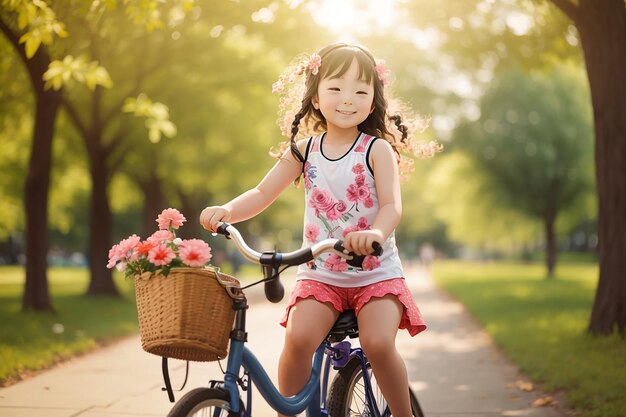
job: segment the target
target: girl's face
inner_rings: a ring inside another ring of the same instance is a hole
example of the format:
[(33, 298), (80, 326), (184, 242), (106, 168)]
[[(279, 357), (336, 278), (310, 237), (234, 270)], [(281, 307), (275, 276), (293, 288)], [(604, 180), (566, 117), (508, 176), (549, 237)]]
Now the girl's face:
[(328, 130), (335, 128), (346, 129), (355, 128), (367, 119), (369, 115), (373, 110), (374, 90), (373, 85), (359, 78), (359, 68), (355, 58), (346, 72), (339, 77), (336, 72), (321, 80), (318, 87), (317, 95), (313, 97), (312, 103), (315, 108), (320, 110), (326, 121)]

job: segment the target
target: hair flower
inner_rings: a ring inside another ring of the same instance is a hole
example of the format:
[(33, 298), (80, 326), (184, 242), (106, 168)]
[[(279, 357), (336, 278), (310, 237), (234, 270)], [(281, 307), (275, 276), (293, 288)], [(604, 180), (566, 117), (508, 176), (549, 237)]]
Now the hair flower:
[(311, 55), (311, 56), (307, 66), (311, 71), (312, 74), (314, 75), (318, 74), (320, 66), (321, 66), (322, 60), (321, 56), (316, 53), (315, 53)]
[(385, 87), (386, 86), (387, 86), (389, 82), (388, 78), (390, 73), (386, 66), (386, 62), (384, 60), (380, 59), (376, 59), (375, 62), (376, 62), (375, 69), (379, 79)]

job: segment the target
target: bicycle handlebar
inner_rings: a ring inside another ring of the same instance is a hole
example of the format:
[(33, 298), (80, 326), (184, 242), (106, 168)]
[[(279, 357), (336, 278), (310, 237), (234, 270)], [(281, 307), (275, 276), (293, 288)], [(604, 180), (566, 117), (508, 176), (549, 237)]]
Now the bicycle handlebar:
[[(350, 266), (361, 267), (365, 256), (358, 256), (351, 252), (346, 254), (342, 241), (338, 239), (325, 239), (311, 246), (300, 249), (292, 252), (284, 253), (274, 251), (261, 253), (249, 247), (239, 232), (233, 225), (226, 223), (222, 223), (216, 230), (217, 233), (233, 240), (237, 248), (240, 252), (248, 261), (262, 265), (267, 278), (268, 272), (276, 272), (280, 266), (296, 266), (310, 261), (327, 252), (332, 252), (345, 259)], [(265, 293), (268, 300), (275, 303), (281, 301), (284, 295), (284, 289), (276, 273), (276, 279), (265, 281)], [(373, 247), (374, 249), (373, 256), (380, 256), (382, 253), (382, 247), (378, 242), (374, 242)]]

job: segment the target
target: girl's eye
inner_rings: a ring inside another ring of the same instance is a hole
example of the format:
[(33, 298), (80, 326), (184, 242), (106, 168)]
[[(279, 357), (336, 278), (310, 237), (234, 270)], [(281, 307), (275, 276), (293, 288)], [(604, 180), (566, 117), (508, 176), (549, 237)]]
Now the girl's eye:
[(337, 87), (329, 87), (328, 90), (333, 91), (339, 91), (341, 90)]
[(369, 94), (365, 91), (357, 91), (357, 94), (365, 95)]

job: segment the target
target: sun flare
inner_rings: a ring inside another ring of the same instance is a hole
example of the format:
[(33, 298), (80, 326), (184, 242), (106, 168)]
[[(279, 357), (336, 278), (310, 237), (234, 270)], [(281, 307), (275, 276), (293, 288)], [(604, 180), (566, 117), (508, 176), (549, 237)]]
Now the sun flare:
[(398, 0), (325, 0), (318, 2), (310, 2), (309, 5), (311, 13), (314, 19), (319, 25), (327, 28), (337, 35), (343, 40), (351, 40), (360, 35), (366, 35), (378, 30), (387, 29), (395, 25), (398, 19), (396, 11)]

